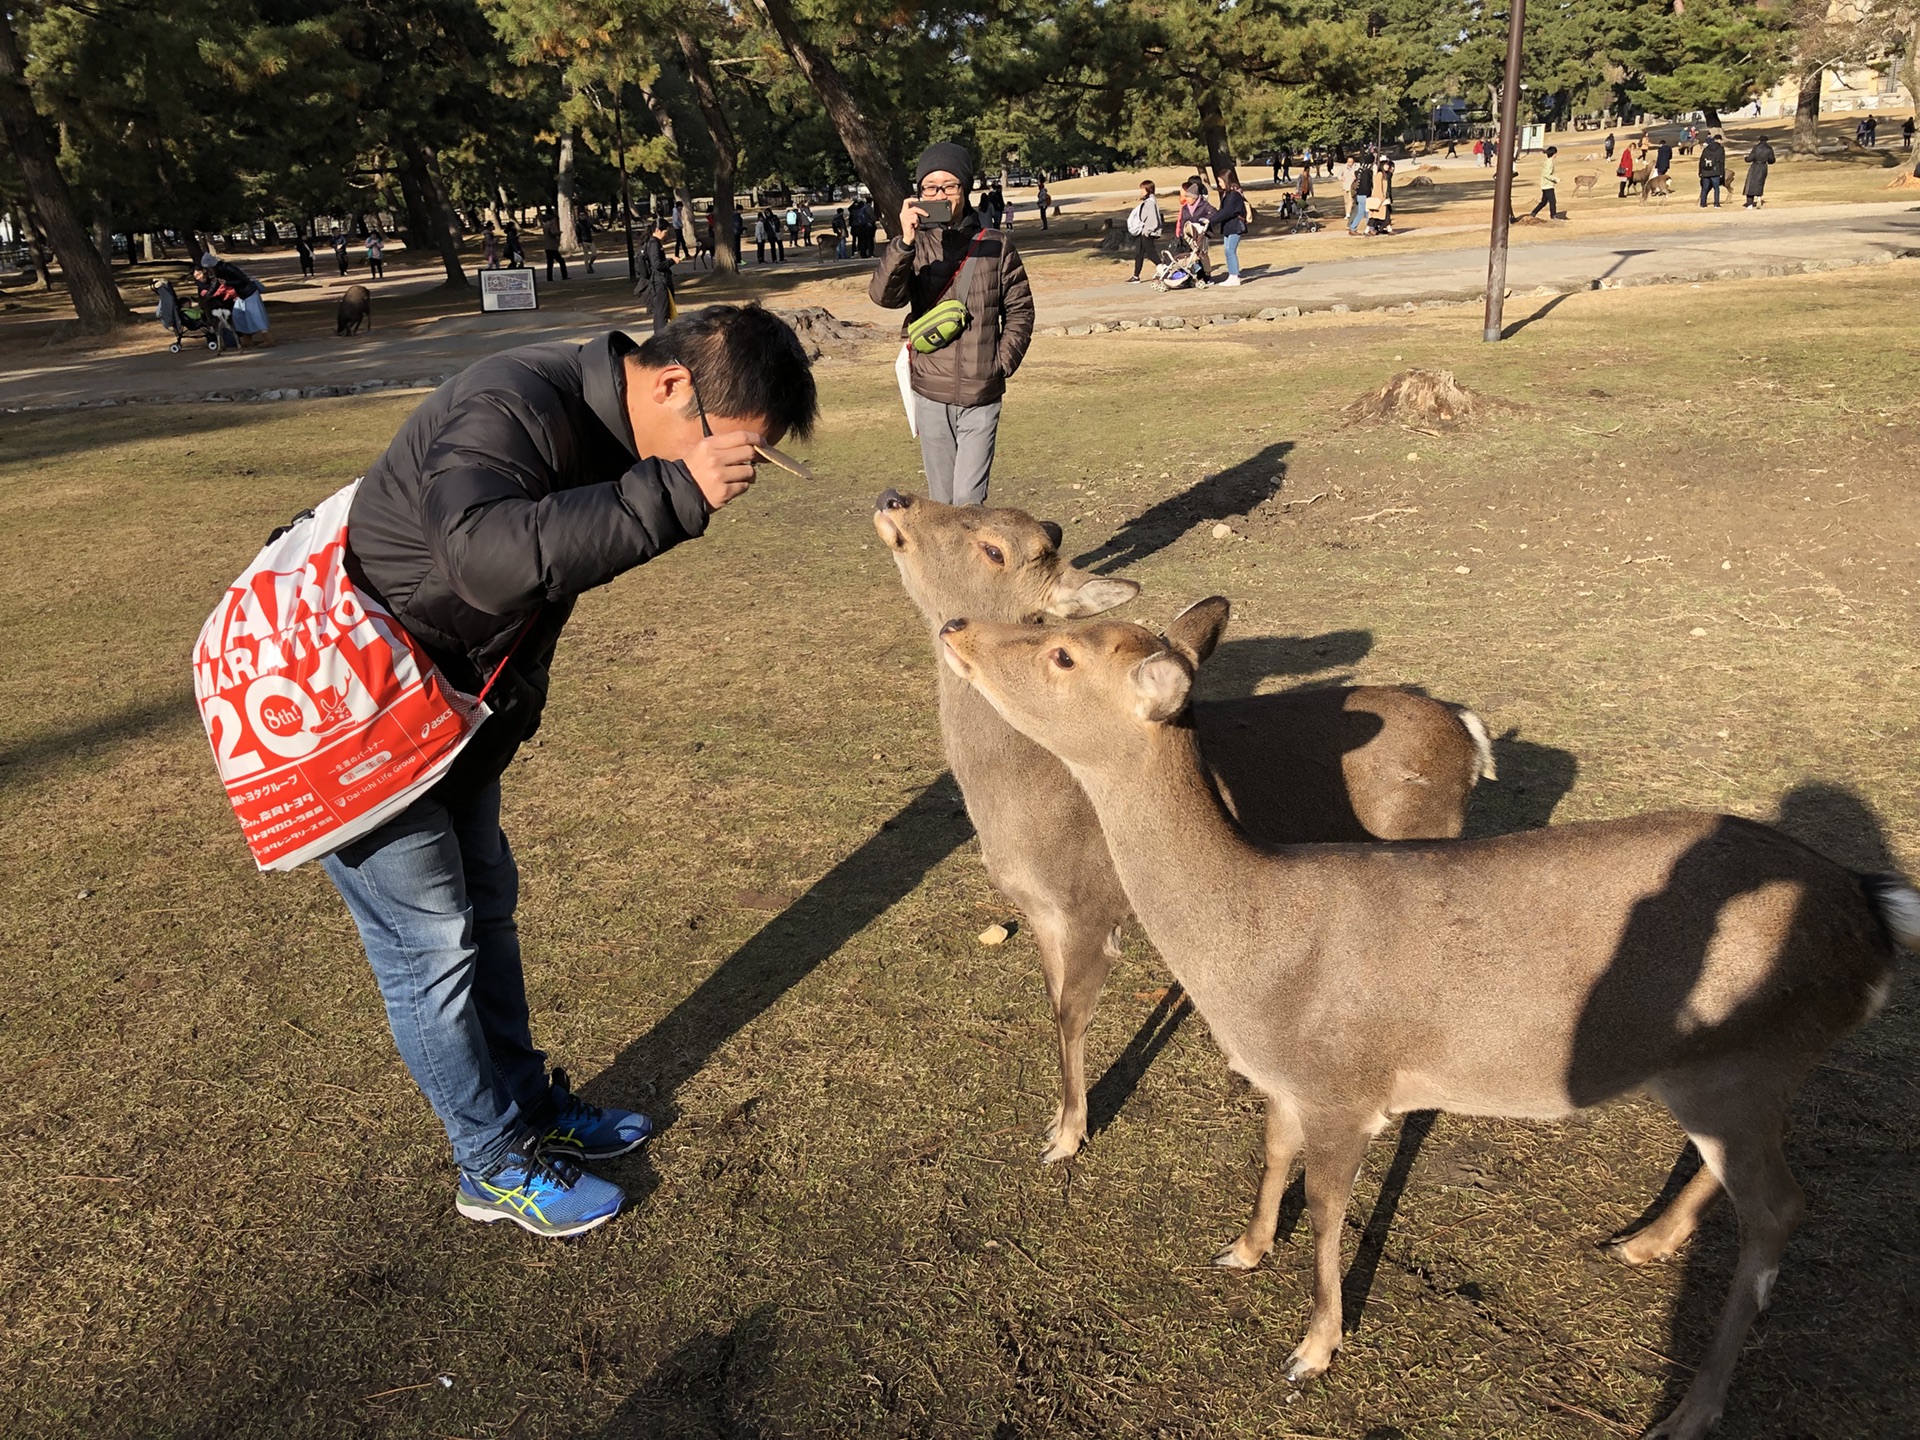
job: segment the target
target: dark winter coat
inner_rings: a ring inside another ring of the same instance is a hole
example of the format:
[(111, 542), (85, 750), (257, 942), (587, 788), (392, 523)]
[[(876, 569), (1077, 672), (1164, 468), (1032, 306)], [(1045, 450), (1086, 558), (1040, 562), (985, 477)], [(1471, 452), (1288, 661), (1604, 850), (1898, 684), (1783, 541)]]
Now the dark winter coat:
[(965, 296), (950, 290), (947, 297), (965, 301), (970, 324), (955, 341), (930, 355), (910, 350), (910, 379), (914, 392), (934, 402), (967, 407), (990, 404), (1002, 398), (1006, 379), (1016, 371), (1032, 340), (1035, 310), (1028, 279), (1010, 234), (982, 226), (980, 216), (970, 208), (949, 227), (920, 226), (911, 250), (893, 238), (883, 248), (869, 286), (870, 300), (885, 309), (907, 308), (910, 320), (931, 309), (962, 265), (977, 235), (976, 262)]
[(1223, 236), (1247, 233), (1249, 213), (1247, 201), (1242, 193), (1230, 190), (1223, 194), (1218, 211)]
[(493, 712), (441, 784), (455, 794), (468, 794), (495, 779), (539, 724), (547, 693), (549, 665), (576, 596), (705, 531), (710, 511), (683, 464), (638, 457), (626, 412), (624, 358), (637, 343), (615, 331), (586, 344), (537, 344), (502, 352), (477, 362), (446, 383), (416, 409), (362, 481), (349, 514), (349, 571), (385, 603), (456, 687), (474, 694), (509, 655), (487, 700)]
[(1720, 178), (1724, 176), (1726, 167), (1726, 152), (1720, 141), (1712, 140), (1702, 147), (1698, 160), (1699, 174), (1703, 180)]
[(1761, 140), (1745, 158), (1749, 168), (1746, 175), (1743, 190), (1745, 197), (1762, 197), (1768, 178), (1769, 168), (1776, 158), (1775, 152), (1765, 140)]

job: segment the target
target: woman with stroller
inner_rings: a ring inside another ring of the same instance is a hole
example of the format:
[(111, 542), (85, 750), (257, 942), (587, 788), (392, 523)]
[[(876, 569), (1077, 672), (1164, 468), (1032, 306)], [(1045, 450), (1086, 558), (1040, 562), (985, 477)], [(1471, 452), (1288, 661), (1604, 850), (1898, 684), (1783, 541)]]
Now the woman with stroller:
[(1178, 218), (1177, 233), (1190, 248), (1193, 258), (1193, 272), (1196, 285), (1202, 287), (1210, 285), (1208, 246), (1209, 228), (1219, 212), (1206, 198), (1206, 185), (1200, 177), (1194, 175), (1182, 187), (1183, 200)]
[(1228, 274), (1223, 284), (1234, 288), (1242, 284), (1238, 248), (1249, 227), (1251, 213), (1235, 170), (1227, 170), (1221, 178), (1222, 198), (1218, 212), (1223, 236), (1223, 245)]
[(263, 292), (258, 283), (239, 267), (208, 252), (203, 255), (194, 275), (207, 309), (231, 308), (233, 329), (242, 348), (247, 348), (250, 336), (257, 337), (257, 344), (270, 344), (269, 321), (264, 307)]
[(1163, 219), (1157, 198), (1155, 184), (1151, 179), (1140, 182), (1141, 198), (1128, 216), (1127, 226), (1135, 241), (1134, 269), (1129, 283), (1141, 283), (1143, 266), (1153, 264), (1155, 251), (1164, 228)]

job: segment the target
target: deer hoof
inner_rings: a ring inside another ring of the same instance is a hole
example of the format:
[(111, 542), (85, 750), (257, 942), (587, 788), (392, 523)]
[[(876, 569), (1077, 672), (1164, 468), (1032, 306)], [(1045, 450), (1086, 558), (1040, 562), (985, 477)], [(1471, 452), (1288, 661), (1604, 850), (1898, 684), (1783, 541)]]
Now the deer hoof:
[(1052, 1131), (1046, 1138), (1047, 1142), (1040, 1157), (1042, 1165), (1052, 1165), (1072, 1158), (1079, 1152), (1084, 1142), (1082, 1136), (1067, 1132)]
[(1641, 1440), (1702, 1440), (1717, 1424), (1720, 1416), (1718, 1411), (1705, 1412), (1692, 1408), (1684, 1399), (1680, 1406), (1663, 1420), (1645, 1433)]
[(1646, 1232), (1639, 1234), (1607, 1242), (1600, 1248), (1610, 1257), (1628, 1266), (1637, 1267), (1668, 1259), (1675, 1253), (1676, 1246), (1658, 1246), (1643, 1238)]
[(1266, 1253), (1266, 1249), (1255, 1249), (1242, 1237), (1220, 1251), (1214, 1258), (1213, 1263), (1220, 1268), (1245, 1272), (1257, 1268)]
[(1302, 1384), (1324, 1373), (1332, 1361), (1333, 1350), (1307, 1341), (1295, 1350), (1289, 1358), (1286, 1374), (1288, 1381), (1295, 1384)]

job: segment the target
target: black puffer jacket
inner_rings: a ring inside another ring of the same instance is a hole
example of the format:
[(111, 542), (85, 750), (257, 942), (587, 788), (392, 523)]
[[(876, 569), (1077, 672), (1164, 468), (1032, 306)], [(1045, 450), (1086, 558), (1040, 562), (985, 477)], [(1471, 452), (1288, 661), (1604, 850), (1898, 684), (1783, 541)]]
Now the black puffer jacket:
[(624, 357), (636, 343), (616, 331), (589, 343), (532, 345), (490, 356), (445, 383), (415, 411), (361, 483), (348, 519), (350, 572), (384, 602), (456, 686), (473, 694), (510, 654), (487, 700), (494, 712), (441, 784), (461, 795), (495, 780), (540, 722), (555, 645), (576, 597), (705, 530), (710, 511), (690, 473), (679, 463), (637, 458), (625, 406)]

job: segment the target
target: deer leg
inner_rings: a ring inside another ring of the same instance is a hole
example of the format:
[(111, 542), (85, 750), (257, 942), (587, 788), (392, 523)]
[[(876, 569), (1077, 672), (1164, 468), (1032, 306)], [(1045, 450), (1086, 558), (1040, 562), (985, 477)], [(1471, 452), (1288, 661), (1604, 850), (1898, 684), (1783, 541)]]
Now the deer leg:
[(1769, 1104), (1764, 1113), (1738, 1113), (1737, 1102), (1718, 1097), (1716, 1123), (1704, 1122), (1663, 1093), (1733, 1202), (1739, 1219), (1740, 1247), (1735, 1273), (1712, 1340), (1691, 1385), (1678, 1407), (1648, 1433), (1645, 1440), (1699, 1440), (1718, 1423), (1739, 1353), (1758, 1314), (1765, 1308), (1789, 1237), (1806, 1209), (1803, 1193), (1789, 1170), (1782, 1147), (1784, 1105)]
[(1061, 1077), (1061, 1101), (1046, 1135), (1041, 1163), (1050, 1164), (1075, 1156), (1085, 1140), (1088, 1122), (1085, 1053), (1086, 1032), (1115, 953), (1112, 929), (1103, 930), (1068, 919), (1051, 919), (1034, 925), (1055, 1024)]
[(1215, 1257), (1214, 1264), (1228, 1269), (1251, 1270), (1272, 1250), (1281, 1203), (1289, 1179), (1293, 1160), (1304, 1139), (1299, 1116), (1290, 1101), (1269, 1093), (1266, 1098), (1265, 1158), (1253, 1214), (1243, 1233)]
[(1306, 1335), (1288, 1359), (1287, 1378), (1296, 1384), (1324, 1372), (1340, 1345), (1342, 1336), (1342, 1241), (1345, 1216), (1369, 1136), (1361, 1125), (1342, 1126), (1336, 1135), (1308, 1135), (1305, 1176), (1306, 1199), (1314, 1234), (1314, 1274), (1312, 1306)]
[(1655, 1219), (1630, 1235), (1609, 1242), (1605, 1247), (1607, 1253), (1627, 1264), (1637, 1266), (1669, 1258), (1692, 1237), (1704, 1212), (1723, 1189), (1712, 1169), (1704, 1165)]

